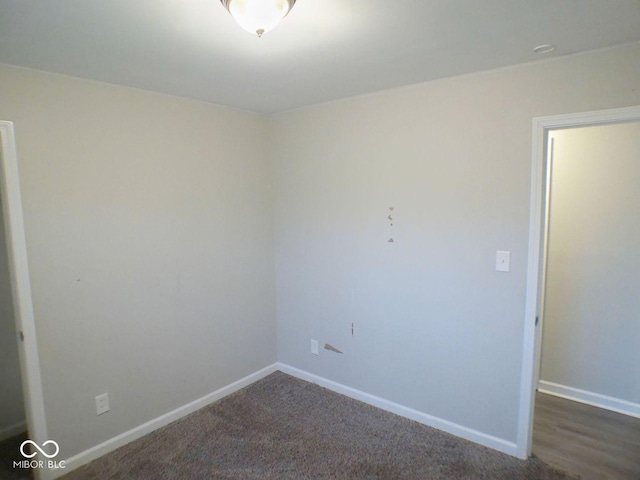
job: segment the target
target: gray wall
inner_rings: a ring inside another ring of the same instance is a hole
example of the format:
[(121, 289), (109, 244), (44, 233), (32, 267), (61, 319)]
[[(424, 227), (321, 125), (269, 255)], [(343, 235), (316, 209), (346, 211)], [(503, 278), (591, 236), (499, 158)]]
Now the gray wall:
[(9, 274), (5, 233), (2, 218), (2, 207), (0, 203), (0, 387), (0, 440), (5, 436), (2, 432), (13, 433), (13, 428), (25, 422), (20, 368), (18, 354), (18, 349), (12, 300), (11, 285)]
[[(49, 437), (59, 442), (64, 459), (223, 387), (276, 361), (276, 331), (269, 163), (265, 157), (267, 125), (264, 116), (187, 100), (0, 65), (0, 118), (15, 122), (16, 137), (28, 253)], [(96, 417), (94, 396), (109, 392), (111, 412)]]
[[(279, 359), (284, 363), (481, 432), (515, 442), (522, 365), (533, 117), (640, 104), (640, 45), (636, 45), (439, 81), (288, 112), (274, 117), (274, 153), (277, 192), (275, 230)], [(511, 250), (511, 273), (494, 271), (496, 250)], [(319, 356), (309, 354), (310, 337), (344, 350), (344, 356), (322, 350)], [(390, 205), (395, 208), (395, 226), (390, 227), (386, 219)], [(355, 322), (355, 336), (351, 336), (350, 323)], [(393, 227), (394, 244), (387, 243)]]
[(640, 123), (634, 123), (554, 131), (554, 155), (552, 179), (547, 281), (540, 380), (547, 381), (640, 404), (640, 247)]

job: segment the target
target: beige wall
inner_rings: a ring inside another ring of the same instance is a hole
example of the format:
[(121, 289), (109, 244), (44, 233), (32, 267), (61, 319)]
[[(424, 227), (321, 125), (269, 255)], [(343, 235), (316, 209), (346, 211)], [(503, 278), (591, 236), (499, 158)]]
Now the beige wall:
[[(263, 116), (197, 102), (0, 65), (0, 118), (15, 124), (27, 243), (49, 437), (58, 441), (64, 459), (200, 397), (273, 363), (276, 359), (271, 213), (268, 163), (265, 158), (266, 120)], [(108, 391), (112, 411), (97, 418), (94, 397)]]
[[(523, 346), (533, 117), (619, 107), (640, 104), (640, 45), (636, 45), (439, 81), (289, 112), (274, 117), (274, 153), (277, 191), (275, 230), (279, 360), (293, 366), (509, 442), (516, 440)], [(309, 353), (310, 337), (337, 346), (345, 355), (322, 351), (318, 357)], [(511, 251), (511, 273), (499, 273), (494, 270), (496, 250)], [(386, 216), (393, 205), (396, 219), (392, 234)], [(350, 323), (355, 322), (355, 336), (351, 335)]]
[(2, 219), (2, 207), (0, 203), (0, 387), (0, 440), (9, 435), (16, 432), (14, 428), (25, 422), (21, 377), (11, 289), (11, 284), (9, 273), (4, 227)]
[(552, 133), (554, 144), (543, 344), (540, 380), (640, 404), (640, 279), (640, 123), (633, 123), (556, 131)]

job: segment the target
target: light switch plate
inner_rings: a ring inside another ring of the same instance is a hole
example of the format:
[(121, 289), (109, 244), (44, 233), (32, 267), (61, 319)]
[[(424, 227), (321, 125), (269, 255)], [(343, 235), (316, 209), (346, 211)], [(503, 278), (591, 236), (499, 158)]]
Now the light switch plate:
[(319, 355), (319, 345), (317, 340), (311, 340), (311, 353), (314, 355)]
[(497, 251), (496, 258), (496, 271), (505, 272), (510, 272), (510, 251)]

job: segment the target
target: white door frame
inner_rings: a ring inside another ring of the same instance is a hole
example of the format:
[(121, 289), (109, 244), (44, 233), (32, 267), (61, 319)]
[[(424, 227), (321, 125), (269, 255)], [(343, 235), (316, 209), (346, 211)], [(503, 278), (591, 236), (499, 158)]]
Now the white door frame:
[[(9, 273), (11, 278), (13, 306), (19, 345), (19, 351), (26, 419), (30, 439), (41, 445), (48, 440), (44, 409), (41, 376), (28, 265), (24, 225), (13, 124), (7, 121), (0, 121), (0, 186), (2, 201), (4, 224), (8, 254)], [(33, 470), (36, 480), (42, 479), (44, 472), (37, 470)], [(16, 461), (24, 459), (16, 457)]]
[(532, 161), (528, 261), (523, 353), (520, 400), (518, 424), (517, 455), (521, 458), (528, 458), (531, 453), (533, 429), (533, 416), (535, 392), (537, 387), (542, 324), (536, 320), (541, 317), (541, 303), (544, 261), (546, 253), (547, 192), (548, 178), (547, 139), (549, 130), (640, 121), (640, 106), (545, 117), (533, 118)]

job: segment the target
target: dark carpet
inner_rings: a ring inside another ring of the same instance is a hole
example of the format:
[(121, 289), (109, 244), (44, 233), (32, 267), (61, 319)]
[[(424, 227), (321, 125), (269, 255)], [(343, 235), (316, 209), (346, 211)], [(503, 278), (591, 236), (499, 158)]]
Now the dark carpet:
[(63, 480), (106, 479), (240, 479), (244, 480), (327, 479), (385, 479), (446, 480), (455, 479), (494, 480), (567, 479), (573, 477), (552, 468), (536, 458), (523, 461), (455, 437), (335, 393), (316, 385), (277, 372), (256, 383), (66, 475)]

